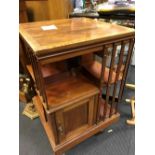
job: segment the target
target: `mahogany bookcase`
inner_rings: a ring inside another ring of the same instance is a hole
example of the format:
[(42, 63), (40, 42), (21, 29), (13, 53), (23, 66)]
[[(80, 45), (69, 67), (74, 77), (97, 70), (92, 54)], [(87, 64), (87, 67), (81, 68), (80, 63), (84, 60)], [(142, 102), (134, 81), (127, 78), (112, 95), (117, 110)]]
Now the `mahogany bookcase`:
[[(121, 26), (114, 24), (106, 23), (96, 20), (84, 18), (73, 18), (71, 19), (67, 19), (46, 21), (26, 23), (20, 24), (19, 28), (21, 41), (27, 60), (25, 65), (33, 81), (33, 85), (36, 95), (33, 99), (35, 105), (39, 113), (42, 124), (45, 130), (53, 150), (56, 155), (60, 155), (69, 149), (117, 121), (119, 120), (120, 115), (118, 111), (118, 104), (121, 100), (125, 82), (134, 44), (134, 29)], [(45, 31), (42, 26), (47, 26)], [(126, 52), (126, 58), (123, 57)], [(119, 86), (119, 92), (116, 91)]]

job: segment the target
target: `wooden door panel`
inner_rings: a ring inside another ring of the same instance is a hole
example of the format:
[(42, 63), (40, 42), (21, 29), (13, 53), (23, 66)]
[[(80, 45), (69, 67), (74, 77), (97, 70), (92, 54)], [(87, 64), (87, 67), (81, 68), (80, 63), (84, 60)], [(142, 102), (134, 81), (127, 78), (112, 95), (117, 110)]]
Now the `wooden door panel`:
[(67, 110), (65, 109), (63, 114), (64, 116), (64, 123), (66, 134), (67, 134), (72, 131), (77, 129), (78, 128), (82, 127), (82, 126), (87, 124), (88, 122), (88, 104), (89, 102), (88, 101), (83, 104), (76, 107), (73, 107), (71, 110), (71, 108)]
[(62, 142), (62, 141), (67, 139), (78, 135), (85, 130), (94, 124), (94, 96), (91, 97), (86, 99), (79, 102), (75, 103), (71, 106), (65, 108), (56, 112), (56, 121), (58, 132), (59, 137), (59, 141)]

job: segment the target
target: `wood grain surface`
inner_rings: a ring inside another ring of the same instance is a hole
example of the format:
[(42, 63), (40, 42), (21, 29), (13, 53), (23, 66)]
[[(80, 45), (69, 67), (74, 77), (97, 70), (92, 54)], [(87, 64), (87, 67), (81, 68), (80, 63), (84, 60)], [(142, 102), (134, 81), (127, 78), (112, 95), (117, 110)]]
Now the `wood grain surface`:
[[(43, 55), (48, 51), (53, 52), (64, 49), (63, 50), (71, 48), (75, 48), (80, 46), (89, 45), (105, 41), (112, 39), (117, 39), (121, 37), (126, 37), (134, 34), (134, 29), (129, 28), (121, 26), (114, 24), (107, 23), (92, 19), (82, 18), (75, 18), (71, 19), (65, 19), (49, 21), (25, 23), (20, 24), (19, 28), (20, 34), (29, 45), (36, 54), (43, 54)], [(50, 25), (54, 25), (58, 28), (54, 30), (42, 30), (41, 26), (48, 26)]]
[(49, 112), (52, 112), (70, 105), (79, 101), (80, 100), (84, 99), (93, 95), (96, 95), (99, 91), (99, 89), (90, 81), (83, 76), (82, 75), (78, 75), (77, 77), (72, 76), (68, 75), (70, 76), (63, 78), (65, 79), (59, 79), (50, 84), (49, 83), (47, 87), (46, 85), (46, 93), (48, 101), (49, 107)]

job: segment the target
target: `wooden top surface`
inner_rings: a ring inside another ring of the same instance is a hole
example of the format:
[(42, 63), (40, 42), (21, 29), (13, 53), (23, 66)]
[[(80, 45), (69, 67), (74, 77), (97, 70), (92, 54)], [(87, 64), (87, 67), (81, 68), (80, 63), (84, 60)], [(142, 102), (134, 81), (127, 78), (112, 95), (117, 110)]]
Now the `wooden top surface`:
[[(134, 29), (129, 28), (121, 26), (114, 24), (107, 23), (92, 19), (84, 18), (74, 18), (70, 19), (55, 20), (47, 21), (36, 22), (26, 23), (20, 23), (19, 28), (20, 34), (29, 45), (36, 54), (39, 55), (39, 54), (43, 55), (50, 52), (50, 53), (54, 51), (55, 52), (64, 49), (76, 48), (77, 47), (87, 45), (104, 41), (111, 39), (113, 39), (127, 36), (132, 35), (134, 35)], [(42, 30), (41, 26), (48, 26), (50, 25), (54, 25), (58, 29), (50, 30)]]
[(49, 108), (49, 112), (52, 112), (61, 108), (77, 102), (81, 100), (85, 99), (93, 95), (95, 95), (99, 93), (99, 89), (89, 80), (82, 75), (80, 74), (76, 76), (67, 75), (69, 76), (64, 78), (63, 78), (47, 85), (46, 88), (46, 92)]

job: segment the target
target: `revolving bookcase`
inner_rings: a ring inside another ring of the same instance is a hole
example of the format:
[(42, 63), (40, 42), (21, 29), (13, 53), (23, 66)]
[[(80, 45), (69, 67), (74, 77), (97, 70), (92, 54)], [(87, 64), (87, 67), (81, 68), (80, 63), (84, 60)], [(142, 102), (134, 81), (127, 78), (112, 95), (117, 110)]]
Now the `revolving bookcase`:
[[(25, 54), (27, 58), (26, 65), (28, 71), (31, 76), (36, 94), (33, 99), (35, 105), (38, 111), (41, 120), (53, 150), (56, 155), (59, 155), (63, 153), (74, 146), (104, 129), (118, 120), (120, 116), (118, 112), (118, 104), (121, 100), (125, 82), (134, 44), (134, 31), (133, 29), (108, 23), (101, 22), (97, 20), (82, 18), (74, 18), (72, 19), (67, 19), (48, 21), (26, 23), (20, 24), (20, 37)], [(43, 30), (41, 26), (46, 26), (49, 28), (52, 24), (56, 29)]]

